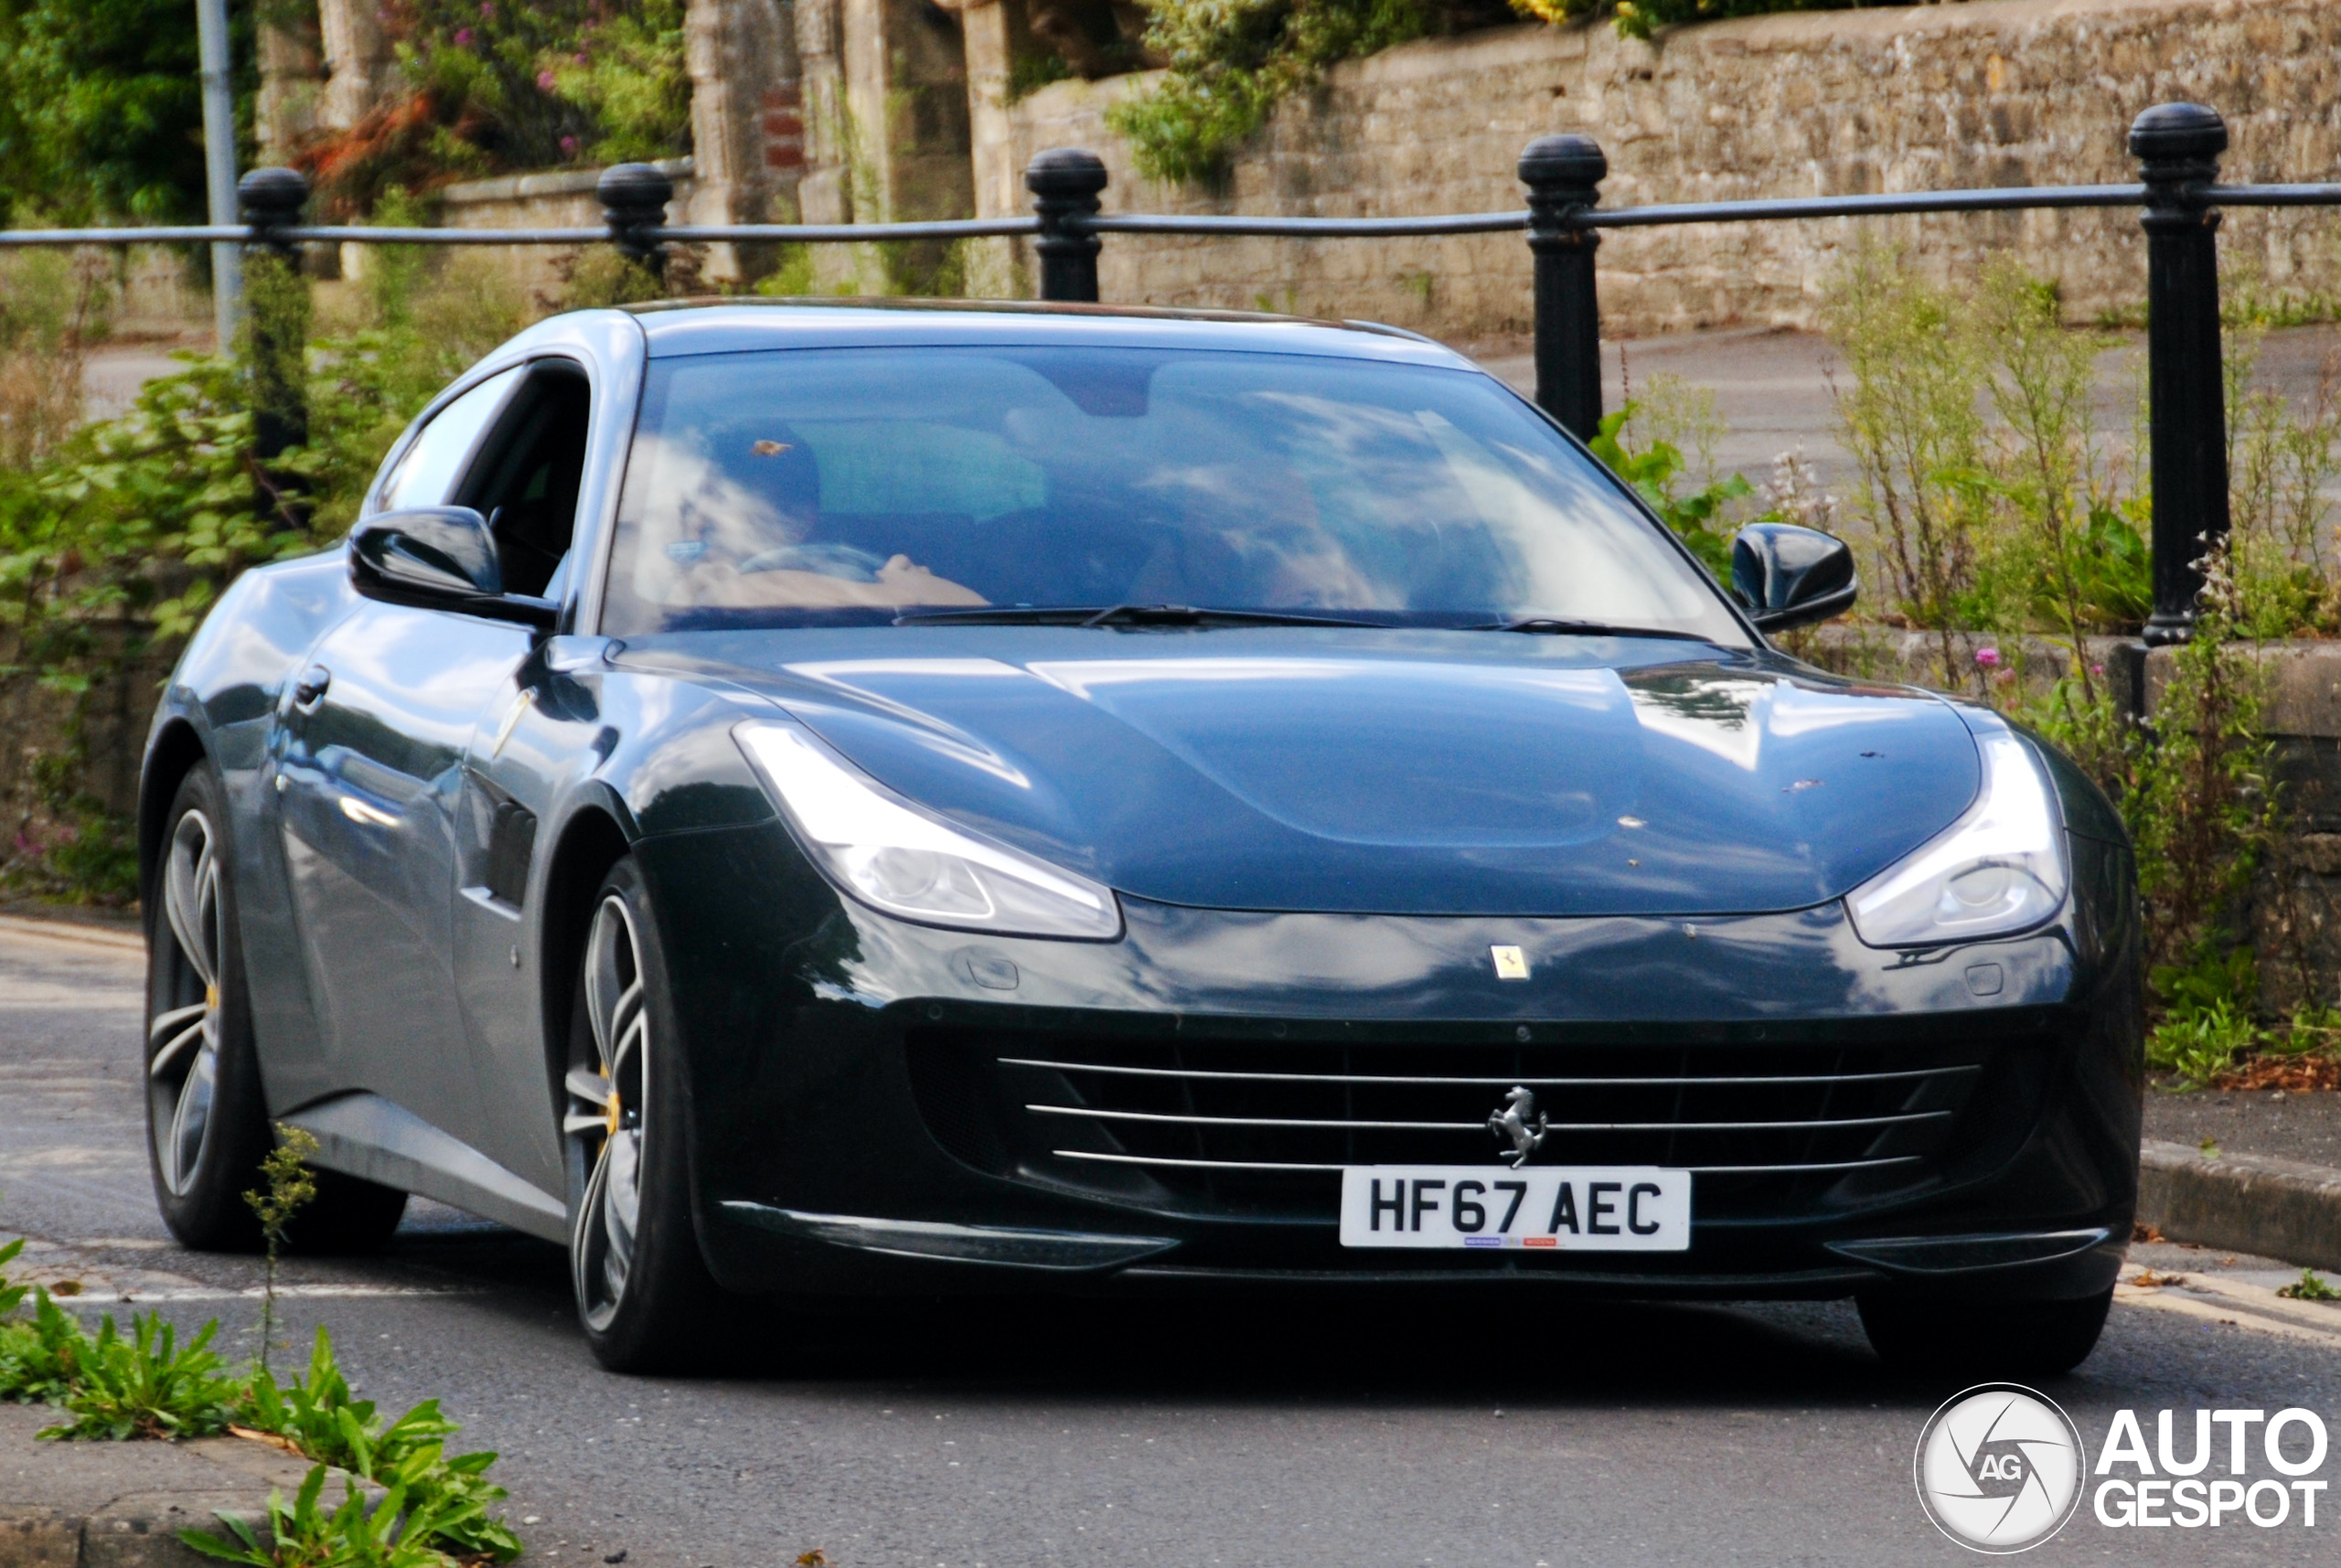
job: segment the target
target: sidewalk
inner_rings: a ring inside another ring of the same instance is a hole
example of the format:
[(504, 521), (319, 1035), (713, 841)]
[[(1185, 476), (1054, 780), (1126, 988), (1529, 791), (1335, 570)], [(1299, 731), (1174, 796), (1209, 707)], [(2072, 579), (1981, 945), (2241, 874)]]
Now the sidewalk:
[[(234, 1513), (265, 1533), (266, 1504), (272, 1489), (294, 1497), (312, 1463), (262, 1443), (231, 1436), (187, 1442), (41, 1442), (35, 1435), (59, 1423), (61, 1413), (44, 1405), (0, 1404), (0, 1568), (190, 1568), (211, 1561), (181, 1543), (176, 1532), (190, 1528), (222, 1533), (214, 1511)], [(321, 1502), (337, 1505), (345, 1494), (339, 1478), (329, 1479)]]

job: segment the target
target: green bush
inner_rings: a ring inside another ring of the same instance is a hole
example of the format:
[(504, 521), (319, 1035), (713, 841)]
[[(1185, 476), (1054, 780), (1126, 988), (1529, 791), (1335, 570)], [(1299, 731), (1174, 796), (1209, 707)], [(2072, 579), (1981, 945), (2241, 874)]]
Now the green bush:
[[(0, 217), (75, 223), (120, 217), (157, 223), (201, 222), (206, 208), (195, 7), (182, 0), (0, 0)], [(230, 7), (230, 54), (240, 142), (249, 137), (257, 73), (253, 54), (252, 6)]]
[(1233, 149), (1257, 131), (1279, 99), (1313, 86), (1330, 63), (1373, 53), (1407, 40), (1502, 17), (1501, 5), (1464, 0), (1150, 0), (1147, 44), (1170, 60), (1168, 76), (1152, 92), (1117, 103), (1107, 112), (1107, 125), (1130, 139), (1141, 171), (1170, 181), (1216, 178)]

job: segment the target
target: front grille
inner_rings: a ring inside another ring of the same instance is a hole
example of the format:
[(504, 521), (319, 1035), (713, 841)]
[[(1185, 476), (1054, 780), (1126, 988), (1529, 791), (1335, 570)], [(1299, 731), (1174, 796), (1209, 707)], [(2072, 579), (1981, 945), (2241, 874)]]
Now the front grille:
[(1488, 1125), (1515, 1086), (1532, 1091), (1546, 1128), (1533, 1164), (1652, 1165), (1694, 1171), (1701, 1216), (1781, 1216), (1833, 1199), (1873, 1197), (1932, 1179), (2005, 1048), (1971, 1038), (1909, 1040), (1506, 1043), (1110, 1037), (938, 1031), (913, 1042), (922, 1102), (937, 1138), (970, 1162), (1199, 1211), (1330, 1215), (1345, 1165), (1496, 1163), (1506, 1147)]

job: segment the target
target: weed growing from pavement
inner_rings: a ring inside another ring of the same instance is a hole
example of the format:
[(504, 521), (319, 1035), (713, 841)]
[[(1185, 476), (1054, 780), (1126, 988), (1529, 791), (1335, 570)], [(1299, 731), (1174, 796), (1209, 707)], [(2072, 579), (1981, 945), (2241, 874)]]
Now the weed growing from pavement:
[(214, 1515), (229, 1533), (225, 1536), (188, 1529), (178, 1532), (183, 1543), (211, 1557), (260, 1568), (442, 1568), (450, 1559), (435, 1543), (444, 1516), (430, 1505), (415, 1502), (394, 1486), (373, 1506), (355, 1482), (348, 1483), (344, 1502), (328, 1513), (320, 1503), (327, 1470), (321, 1465), (310, 1471), (291, 1504), (274, 1491), (269, 1500), (269, 1542), (264, 1545), (248, 1522), (226, 1512)]
[(258, 1360), (259, 1375), (266, 1378), (275, 1324), (276, 1289), (280, 1255), (293, 1220), (316, 1195), (315, 1179), (305, 1161), (318, 1151), (317, 1140), (305, 1130), (277, 1124), (278, 1143), (262, 1163), (263, 1185), (242, 1195), (260, 1221), (265, 1243), (265, 1275)]
[(2286, 1298), (2328, 1302), (2341, 1300), (2341, 1293), (2317, 1275), (2313, 1269), (2304, 1268), (2301, 1277), (2298, 1281), (2280, 1288), (2275, 1294)]
[[(94, 1338), (43, 1288), (13, 1285), (0, 1275), (0, 1399), (54, 1403), (74, 1419), (40, 1434), (55, 1439), (184, 1438), (233, 1434), (279, 1444), (315, 1463), (293, 1503), (272, 1496), (272, 1546), (263, 1548), (246, 1526), (222, 1516), (228, 1537), (183, 1531), (186, 1543), (216, 1557), (273, 1568), (438, 1568), (442, 1564), (506, 1563), (521, 1554), (521, 1541), (491, 1508), (507, 1495), (486, 1477), (497, 1456), (486, 1451), (447, 1457), (444, 1447), (460, 1428), (429, 1400), (386, 1424), (371, 1402), (356, 1399), (320, 1325), (305, 1375), (281, 1385), (262, 1363), (237, 1377), (208, 1347), (219, 1326), (211, 1319), (184, 1345), (159, 1314), (136, 1314), (127, 1337), (105, 1316)], [(350, 1500), (327, 1512), (319, 1500), (330, 1467), (352, 1477)], [(369, 1482), (387, 1489), (379, 1506), (368, 1503), (354, 1482)], [(21, 1253), (22, 1240), (0, 1248), (0, 1268)], [(20, 1316), (28, 1293), (34, 1316)]]

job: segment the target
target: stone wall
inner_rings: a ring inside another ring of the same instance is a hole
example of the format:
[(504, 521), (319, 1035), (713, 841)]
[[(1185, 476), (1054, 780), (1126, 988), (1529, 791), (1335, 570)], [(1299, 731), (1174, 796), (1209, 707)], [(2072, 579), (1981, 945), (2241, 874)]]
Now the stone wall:
[[(457, 229), (600, 228), (605, 220), (594, 190), (602, 171), (588, 169), (514, 176), (455, 184), (433, 194), (440, 206), (436, 222)], [(570, 249), (551, 246), (481, 247), (504, 261), (521, 285), (548, 299), (556, 298)], [(658, 161), (656, 165), (674, 182), (675, 195), (668, 209), (668, 222), (688, 223), (700, 195), (692, 157)], [(351, 244), (341, 247), (340, 264), (344, 277), (362, 278), (366, 247)]]
[[(1653, 45), (1618, 38), (1607, 25), (1520, 26), (1406, 46), (1331, 69), (1321, 91), (1284, 105), (1217, 193), (1141, 181), (1103, 112), (1151, 78), (1054, 83), (978, 123), (976, 193), (986, 217), (1021, 206), (1017, 169), (1049, 145), (1089, 145), (1112, 169), (1106, 209), (1392, 216), (1521, 208), (1515, 159), (1534, 135), (1576, 130), (1598, 138), (1611, 162), (1604, 205), (2135, 179), (2123, 135), (2137, 112), (2158, 101), (2192, 99), (2220, 109), (2234, 133), (2227, 178), (2331, 180), (2341, 155), (2341, 5), (2332, 0), (1970, 0), (1966, 4), (1789, 15), (1673, 28)], [(1601, 250), (1602, 310), (1613, 336), (1738, 323), (1810, 325), (1830, 268), (1861, 233), (1887, 234), (1943, 273), (2005, 251), (2059, 283), (2079, 317), (2143, 299), (2144, 259), (2133, 213), (2115, 211), (1953, 216), (1725, 226), (1609, 233)], [(1518, 336), (1529, 327), (1528, 261), (1523, 240), (1509, 235), (1395, 242), (1108, 239), (1100, 272), (1104, 298), (1152, 304), (1269, 308), (1380, 319), (1468, 341)], [(2234, 212), (2225, 227), (2225, 256), (2278, 288), (2341, 289), (2341, 225), (2323, 213)]]

